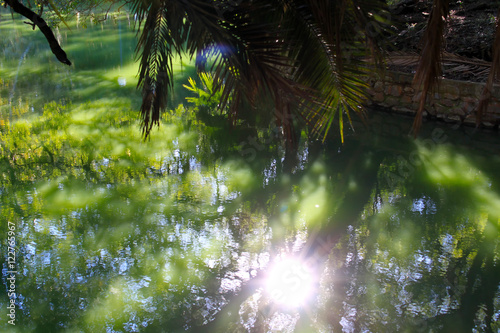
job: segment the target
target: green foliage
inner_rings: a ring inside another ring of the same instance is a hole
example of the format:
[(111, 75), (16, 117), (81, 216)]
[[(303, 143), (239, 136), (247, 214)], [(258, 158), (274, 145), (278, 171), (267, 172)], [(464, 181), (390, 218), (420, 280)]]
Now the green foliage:
[[(164, 154), (180, 131), (179, 127), (170, 124), (170, 131), (159, 134), (157, 140), (165, 140), (163, 147), (157, 146), (153, 149), (153, 144), (141, 142), (136, 118), (129, 101), (115, 99), (83, 104), (75, 107), (71, 105), (61, 105), (53, 102), (46, 105), (42, 116), (32, 119), (21, 119), (12, 123), (4, 123), (0, 137), (2, 145), (2, 159), (11, 172), (2, 172), (3, 179), (12, 183), (23, 182), (29, 179), (55, 179), (61, 174), (83, 174), (88, 180), (113, 179), (120, 180), (137, 177), (142, 178), (148, 174), (147, 168), (158, 163), (156, 156)], [(183, 142), (182, 135), (179, 144)], [(189, 148), (186, 144), (182, 148)]]
[[(222, 92), (224, 89), (224, 85), (219, 82), (215, 81), (213, 75), (209, 73), (205, 72), (201, 72), (198, 77), (200, 82), (199, 85), (196, 80), (190, 77), (188, 80), (189, 84), (187, 85), (185, 84), (182, 86), (196, 95), (191, 97), (186, 97), (186, 100), (194, 105), (197, 110), (202, 110), (206, 112), (217, 111), (222, 97)], [(224, 111), (220, 110), (221, 114)]]

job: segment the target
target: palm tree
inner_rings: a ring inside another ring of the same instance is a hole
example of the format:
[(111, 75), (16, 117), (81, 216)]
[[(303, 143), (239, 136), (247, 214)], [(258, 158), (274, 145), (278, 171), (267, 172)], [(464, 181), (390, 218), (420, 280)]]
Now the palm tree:
[(214, 83), (222, 90), (220, 108), (228, 107), (230, 120), (235, 121), (245, 109), (255, 113), (258, 102), (265, 98), (272, 99), (276, 123), (282, 127), (287, 147), (292, 148), (294, 144), (294, 119), (302, 119), (311, 126), (314, 133), (325, 136), (337, 115), (342, 133), (345, 115), (350, 121), (351, 112), (362, 113), (362, 104), (366, 97), (367, 86), (363, 77), (370, 69), (369, 65), (361, 60), (368, 50), (370, 54), (378, 54), (377, 41), (380, 34), (372, 32), (375, 25), (380, 32), (384, 25), (382, 13), (387, 9), (384, 0), (203, 0), (181, 1), (154, 0), (150, 1), (130, 0), (132, 11), (138, 15), (141, 28), (137, 51), (140, 59), (139, 86), (142, 90), (143, 101), (141, 107), (143, 131), (146, 138), (154, 125), (159, 124), (160, 115), (165, 108), (169, 91), (173, 88), (172, 58), (177, 54), (186, 54), (191, 58), (195, 58), (198, 71), (212, 71)]
[(414, 81), (415, 85), (423, 90), (419, 102), (419, 107), (413, 125), (413, 130), (415, 136), (421, 127), (422, 115), (424, 110), (428, 92), (434, 88), (438, 81), (438, 79), (442, 72), (441, 61), (442, 63), (442, 52), (443, 36), (446, 20), (449, 10), (449, 0), (435, 0), (432, 9), (426, 29), (422, 41), (423, 48), (419, 64), (414, 77)]

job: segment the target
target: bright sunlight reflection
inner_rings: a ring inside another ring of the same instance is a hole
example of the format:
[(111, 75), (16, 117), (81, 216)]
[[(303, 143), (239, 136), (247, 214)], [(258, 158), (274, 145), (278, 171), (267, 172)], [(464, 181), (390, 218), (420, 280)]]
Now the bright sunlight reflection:
[(274, 302), (281, 306), (293, 308), (302, 306), (313, 296), (314, 292), (315, 277), (305, 263), (293, 257), (287, 257), (275, 262), (270, 266), (265, 283), (265, 290)]

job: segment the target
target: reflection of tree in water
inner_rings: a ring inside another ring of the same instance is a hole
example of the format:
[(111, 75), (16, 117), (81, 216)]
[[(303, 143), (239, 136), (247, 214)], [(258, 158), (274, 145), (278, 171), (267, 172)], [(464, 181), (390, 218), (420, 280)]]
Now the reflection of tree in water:
[[(17, 123), (2, 133), (2, 230), (7, 221), (17, 222), (19, 251), (19, 325), (37, 331), (76, 329), (87, 331), (185, 331), (319, 331), (443, 331), (498, 330), (498, 203), (498, 179), (493, 167), (481, 168), (481, 158), (472, 159), (446, 145), (432, 151), (416, 143), (400, 142), (395, 145), (376, 145), (373, 140), (351, 138), (344, 146), (321, 147), (310, 143), (301, 145), (302, 164), (290, 174), (283, 173), (276, 147), (270, 147), (251, 163), (241, 158), (237, 149), (229, 150), (221, 143), (224, 154), (201, 150), (212, 147), (184, 127), (205, 130), (193, 119), (177, 119), (158, 141), (134, 144), (131, 116), (93, 105), (91, 116), (85, 117), (77, 110), (61, 110), (55, 105), (46, 107), (46, 117), (37, 121)], [(264, 290), (267, 268), (277, 256), (291, 253), (306, 263), (320, 279), (315, 283), (320, 292), (302, 308), (283, 308)], [(418, 151), (424, 162), (410, 174), (388, 183), (388, 174), (398, 169), (398, 155)], [(119, 122), (121, 127), (106, 124)]]

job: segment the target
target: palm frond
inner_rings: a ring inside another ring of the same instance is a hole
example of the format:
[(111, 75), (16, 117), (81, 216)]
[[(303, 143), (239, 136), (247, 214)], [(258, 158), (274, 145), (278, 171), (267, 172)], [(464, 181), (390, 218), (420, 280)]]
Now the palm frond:
[[(292, 18), (289, 22), (302, 22), (303, 26), (291, 31), (297, 35), (290, 38), (305, 41), (296, 47), (293, 55), (297, 62), (297, 69), (295, 75), (296, 80), (305, 86), (314, 88), (316, 95), (312, 104), (308, 103), (306, 118), (313, 127), (313, 132), (324, 137), (331, 127), (334, 118), (339, 114), (339, 128), (342, 132), (340, 136), (343, 140), (343, 117), (345, 113), (350, 121), (350, 112), (357, 112), (362, 115), (362, 105), (367, 97), (366, 90), (367, 86), (363, 78), (371, 69), (367, 63), (361, 61), (362, 56), (366, 54), (366, 45), (364, 38), (368, 35), (359, 33), (361, 29), (360, 22), (364, 24), (371, 19), (367, 14), (354, 7), (352, 1), (342, 1), (334, 2), (323, 0), (297, 3), (295, 13), (300, 19)], [(384, 11), (385, 4), (373, 1), (371, 11), (376, 12)], [(374, 44), (376, 36), (372, 35)]]
[(292, 99), (305, 95), (299, 84), (293, 81), (291, 76), (293, 64), (286, 55), (286, 46), (281, 28), (279, 28), (279, 20), (282, 10), (278, 2), (262, 1), (254, 1), (250, 3), (242, 3), (224, 16), (224, 20), (221, 24), (227, 32), (228, 37), (223, 40), (215, 40), (216, 46), (216, 58), (213, 64), (214, 77), (225, 84), (222, 93), (221, 107), (223, 107), (232, 95), (232, 102), (229, 107), (231, 120), (235, 121), (243, 105), (255, 106), (257, 100), (264, 96), (269, 96), (274, 102), (276, 120), (283, 128), (288, 143), (292, 144), (293, 138), (291, 118), (291, 107)]
[(424, 110), (428, 92), (432, 90), (437, 85), (438, 80), (442, 73), (442, 54), (443, 34), (449, 10), (449, 0), (435, 0), (433, 6), (427, 26), (422, 39), (423, 48), (418, 67), (414, 77), (414, 84), (422, 91), (416, 116), (414, 121), (412, 130), (415, 136), (418, 134), (422, 121), (422, 115)]
[[(173, 59), (176, 54), (181, 54), (181, 50), (179, 46), (183, 40), (182, 32), (184, 15), (176, 6), (164, 1), (153, 1), (147, 8), (147, 16), (142, 27), (142, 32), (137, 44), (137, 52), (142, 51), (140, 55), (139, 74), (138, 87), (142, 87), (143, 102), (141, 106), (142, 122), (142, 128), (144, 136), (148, 136), (153, 126), (159, 124), (160, 114), (165, 109), (168, 96), (168, 91), (173, 87)], [(142, 8), (138, 8), (140, 14)]]
[(500, 78), (500, 8), (497, 15), (497, 25), (496, 29), (494, 42), (493, 47), (493, 57), (487, 81), (483, 90), (481, 98), (478, 106), (476, 118), (476, 127), (481, 125), (483, 116), (487, 109), (491, 98), (491, 94), (493, 86), (494, 81)]
[(174, 52), (186, 51), (189, 57), (195, 57), (198, 71), (212, 71), (215, 85), (219, 85), (221, 90), (219, 108), (228, 110), (231, 121), (236, 121), (243, 106), (255, 107), (256, 101), (265, 96), (273, 101), (277, 124), (282, 126), (289, 144), (293, 141), (293, 119), (297, 110), (300, 117), (313, 126), (313, 132), (324, 135), (331, 126), (331, 121), (338, 112), (341, 123), (345, 112), (350, 121), (350, 112), (359, 111), (366, 96), (366, 85), (362, 77), (368, 70), (368, 66), (361, 60), (366, 51), (367, 39), (373, 42), (376, 36), (363, 33), (372, 21), (378, 20), (385, 8), (384, 0), (258, 0), (237, 2), (196, 0), (188, 1), (173, 1), (159, 0), (149, 1), (135, 0), (132, 9), (144, 23), (138, 45), (140, 56), (139, 85), (143, 91), (142, 117), (144, 134), (148, 135), (153, 125), (158, 123), (161, 110), (165, 105), (167, 93), (172, 86), (172, 58)]

